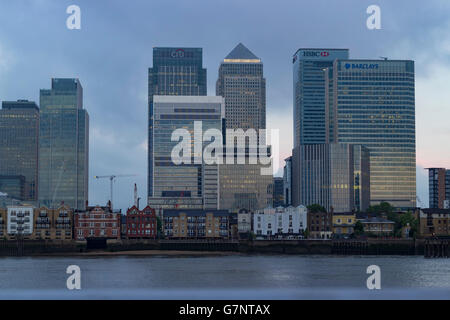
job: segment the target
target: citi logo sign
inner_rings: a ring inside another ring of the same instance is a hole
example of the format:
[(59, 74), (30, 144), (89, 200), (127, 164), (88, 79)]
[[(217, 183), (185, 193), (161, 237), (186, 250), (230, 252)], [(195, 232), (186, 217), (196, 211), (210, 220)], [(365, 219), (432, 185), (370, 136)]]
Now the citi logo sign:
[(185, 55), (185, 53), (183, 49), (178, 49), (176, 50), (171, 53), (171, 57), (176, 58), (183, 58)]

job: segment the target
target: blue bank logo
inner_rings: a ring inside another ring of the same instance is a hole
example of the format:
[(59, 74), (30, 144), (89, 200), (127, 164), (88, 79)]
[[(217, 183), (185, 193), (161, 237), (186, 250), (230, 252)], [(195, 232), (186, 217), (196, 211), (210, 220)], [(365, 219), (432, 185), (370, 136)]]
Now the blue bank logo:
[(345, 66), (346, 69), (358, 69), (371, 70), (378, 69), (379, 65), (377, 64), (366, 64), (368, 63), (354, 64), (346, 63)]

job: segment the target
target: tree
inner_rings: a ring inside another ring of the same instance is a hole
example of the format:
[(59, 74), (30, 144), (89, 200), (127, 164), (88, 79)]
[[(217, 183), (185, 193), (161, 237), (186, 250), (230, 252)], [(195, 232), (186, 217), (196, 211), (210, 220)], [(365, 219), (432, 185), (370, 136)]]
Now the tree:
[(326, 213), (327, 211), (324, 207), (318, 204), (312, 204), (308, 206), (307, 207), (308, 211), (312, 213), (320, 213), (318, 212)]
[(309, 236), (309, 230), (307, 227), (303, 232), (303, 236), (306, 240)]
[(162, 222), (160, 218), (161, 217), (156, 216), (157, 224), (157, 231), (158, 237), (161, 237), (163, 235), (162, 226)]
[(371, 206), (370, 205), (366, 211), (366, 213), (371, 214), (375, 214), (373, 215), (378, 216), (384, 213), (388, 215), (388, 216), (393, 213), (394, 213), (395, 207), (393, 207), (390, 203), (386, 202), (380, 202), (382, 203), (375, 205)]
[(357, 235), (358, 236), (363, 234), (364, 233), (364, 229), (363, 225), (360, 220), (357, 220), (355, 224), (354, 231), (355, 235)]

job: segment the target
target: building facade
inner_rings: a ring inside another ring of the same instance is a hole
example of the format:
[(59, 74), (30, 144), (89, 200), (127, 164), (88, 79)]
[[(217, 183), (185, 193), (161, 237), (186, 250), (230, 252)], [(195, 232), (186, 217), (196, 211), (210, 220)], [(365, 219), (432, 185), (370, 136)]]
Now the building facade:
[(308, 237), (310, 239), (332, 239), (333, 216), (332, 212), (310, 212), (308, 211), (307, 215)]
[(0, 113), (0, 191), (15, 199), (35, 202), (38, 198), (38, 183), (39, 127), (39, 109), (35, 102), (24, 100), (16, 101), (3, 101)]
[(44, 207), (35, 209), (34, 222), (34, 231), (33, 238), (36, 240), (56, 240), (69, 241), (73, 239), (73, 212), (71, 208), (63, 204), (56, 208), (51, 209)]
[(370, 204), (370, 153), (369, 149), (361, 145), (353, 145), (354, 176), (354, 206), (355, 210), (362, 212), (366, 211)]
[(293, 55), (293, 100), (294, 110), (293, 114), (294, 136), (294, 148), (300, 145), (307, 144), (319, 144), (331, 142), (326, 140), (326, 119), (325, 96), (325, 85), (324, 68), (331, 67), (335, 59), (349, 59), (349, 49), (324, 49), (310, 48), (308, 49), (300, 49)]
[(285, 206), (289, 206), (292, 205), (292, 156), (291, 156), (285, 159), (285, 165), (283, 169), (283, 184), (284, 202)]
[(307, 208), (301, 205), (297, 207), (288, 206), (290, 207), (276, 207), (278, 208), (268, 207), (255, 213), (253, 217), (253, 230), (256, 237), (271, 238), (296, 239), (304, 238), (304, 232), (307, 227)]
[(328, 75), (325, 85), (325, 89), (330, 89), (332, 93), (324, 95), (328, 99), (326, 105), (328, 109), (331, 141), (338, 143), (355, 144), (362, 145), (368, 148), (370, 152), (370, 200), (372, 205), (385, 201), (396, 207), (407, 208), (415, 207), (416, 199), (416, 164), (415, 129), (415, 81), (414, 62), (405, 60), (353, 60), (339, 59), (334, 61), (332, 68), (325, 71), (323, 75)]
[(52, 89), (40, 89), (40, 113), (39, 160), (39, 199), (40, 205), (50, 208), (54, 208), (62, 202), (75, 209), (84, 210), (88, 197), (89, 146), (89, 117), (87, 112), (83, 107), (83, 90), (79, 79), (63, 79), (53, 78), (52, 83)]
[(139, 210), (135, 205), (127, 210), (126, 220), (126, 224), (127, 228), (126, 235), (127, 238), (147, 238), (156, 239), (157, 235), (157, 220), (155, 210), (148, 206), (143, 209), (144, 210)]
[(333, 237), (336, 238), (346, 238), (351, 236), (354, 232), (354, 230), (356, 222), (356, 216), (354, 212), (349, 212), (347, 213), (333, 213)]
[(443, 168), (428, 168), (429, 178), (429, 208), (450, 209), (450, 170)]
[(154, 196), (153, 182), (153, 170), (154, 166), (153, 143), (154, 139), (153, 134), (154, 116), (153, 95), (169, 96), (206, 96), (207, 92), (207, 74), (202, 65), (202, 48), (183, 48), (153, 47), (153, 67), (148, 69), (148, 170), (148, 197)]
[(219, 69), (219, 75), (216, 84), (216, 95), (221, 96), (225, 98), (225, 115), (228, 129), (253, 129), (257, 130), (266, 128), (266, 81), (263, 75), (263, 65), (260, 58), (255, 55), (240, 42), (225, 58), (221, 63)]
[(376, 217), (365, 217), (367, 218), (359, 219), (363, 226), (364, 232), (365, 233), (370, 235), (374, 235), (379, 237), (392, 236), (394, 235), (394, 230), (395, 222), (388, 220), (384, 218)]
[(88, 206), (85, 210), (74, 213), (74, 238), (78, 241), (84, 241), (88, 239), (100, 238), (109, 239), (120, 239), (121, 233), (121, 212), (118, 210), (111, 210), (111, 206)]
[(165, 237), (169, 239), (227, 239), (231, 238), (230, 229), (231, 215), (228, 210), (180, 210), (166, 209), (163, 214), (163, 228)]
[(450, 209), (429, 208), (427, 209), (420, 209), (419, 216), (419, 234), (424, 237), (442, 236), (446, 237), (450, 236)]
[(275, 207), (284, 206), (285, 202), (284, 197), (284, 181), (282, 177), (274, 177), (273, 180), (273, 207)]
[[(319, 204), (326, 208), (329, 212), (332, 209), (338, 212), (348, 212), (355, 209), (355, 204), (354, 199), (355, 195), (354, 180), (355, 175), (354, 164), (354, 145), (346, 144), (334, 144), (301, 145), (293, 149), (292, 164), (292, 201), (294, 205), (305, 204), (303, 205)], [(369, 166), (363, 163), (360, 167), (363, 171)], [(361, 193), (367, 193), (368, 190), (361, 189)], [(360, 175), (367, 176), (366, 171)], [(360, 158), (363, 162), (368, 159)], [(361, 187), (368, 187), (368, 185), (361, 185)]]
[[(265, 136), (261, 135), (259, 130), (266, 129), (266, 81), (263, 74), (263, 66), (262, 61), (240, 42), (224, 59), (220, 65), (218, 79), (216, 83), (216, 95), (224, 97), (225, 101), (225, 113), (227, 134), (231, 131), (242, 130), (246, 132), (254, 131), (258, 136), (255, 142), (265, 146)], [(273, 186), (272, 175), (265, 175), (260, 172), (268, 166), (262, 164), (259, 151), (255, 156), (257, 160), (255, 164), (250, 162), (251, 153), (249, 148), (253, 146), (248, 143), (245, 147), (243, 163), (225, 163), (219, 167), (220, 197), (220, 208), (232, 210), (246, 209), (250, 210), (261, 209), (273, 203)], [(227, 152), (234, 148), (228, 146)], [(240, 152), (235, 150), (235, 157)], [(265, 154), (270, 155), (270, 151)]]
[(254, 210), (264, 208), (273, 204), (273, 180), (272, 175), (267, 175), (261, 174), (262, 164), (223, 164), (219, 166), (220, 204), (221, 209), (237, 211), (241, 209)]
[(23, 239), (28, 240), (32, 238), (34, 230), (34, 207), (30, 206), (7, 206), (7, 217), (6, 222), (8, 239), (15, 239), (20, 236)]
[(7, 222), (7, 211), (5, 208), (1, 208), (0, 206), (0, 239), (4, 240), (7, 239), (7, 226), (6, 228)]
[(238, 233), (241, 238), (245, 238), (248, 239), (247, 235), (252, 231), (252, 219), (253, 213), (250, 211), (245, 209), (241, 209), (237, 214)]
[[(150, 177), (152, 189), (151, 195), (148, 199), (148, 203), (152, 208), (163, 209), (175, 208), (200, 209), (217, 209), (219, 205), (219, 192), (218, 163), (207, 163), (203, 157), (204, 147), (210, 144), (210, 140), (203, 141), (204, 133), (210, 129), (216, 129), (221, 134), (224, 114), (224, 102), (222, 97), (200, 96), (153, 96), (153, 120), (151, 140), (152, 150), (152, 158), (150, 162), (152, 166)], [(172, 157), (172, 151), (184, 141), (192, 154), (181, 163), (176, 163)], [(172, 140), (172, 133), (178, 129), (187, 129), (189, 137), (182, 136), (183, 141), (178, 140)], [(196, 150), (196, 141), (199, 141), (199, 150)]]

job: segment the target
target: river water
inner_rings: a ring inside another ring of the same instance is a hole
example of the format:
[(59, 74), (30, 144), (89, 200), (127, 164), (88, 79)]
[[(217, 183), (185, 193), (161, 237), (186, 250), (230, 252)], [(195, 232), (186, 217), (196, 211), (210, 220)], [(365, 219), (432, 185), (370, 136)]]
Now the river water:
[[(157, 256), (69, 257), (0, 257), (0, 299), (180, 299), (450, 299), (450, 259), (426, 259), (420, 256), (304, 256), (282, 255), (262, 255), (252, 256), (230, 255), (223, 256), (189, 257)], [(81, 290), (68, 290), (66, 286), (67, 275), (66, 268), (70, 265), (78, 265), (81, 270)], [(366, 272), (368, 265), (378, 265), (381, 270), (381, 290), (367, 290), (366, 280), (370, 275)]]

